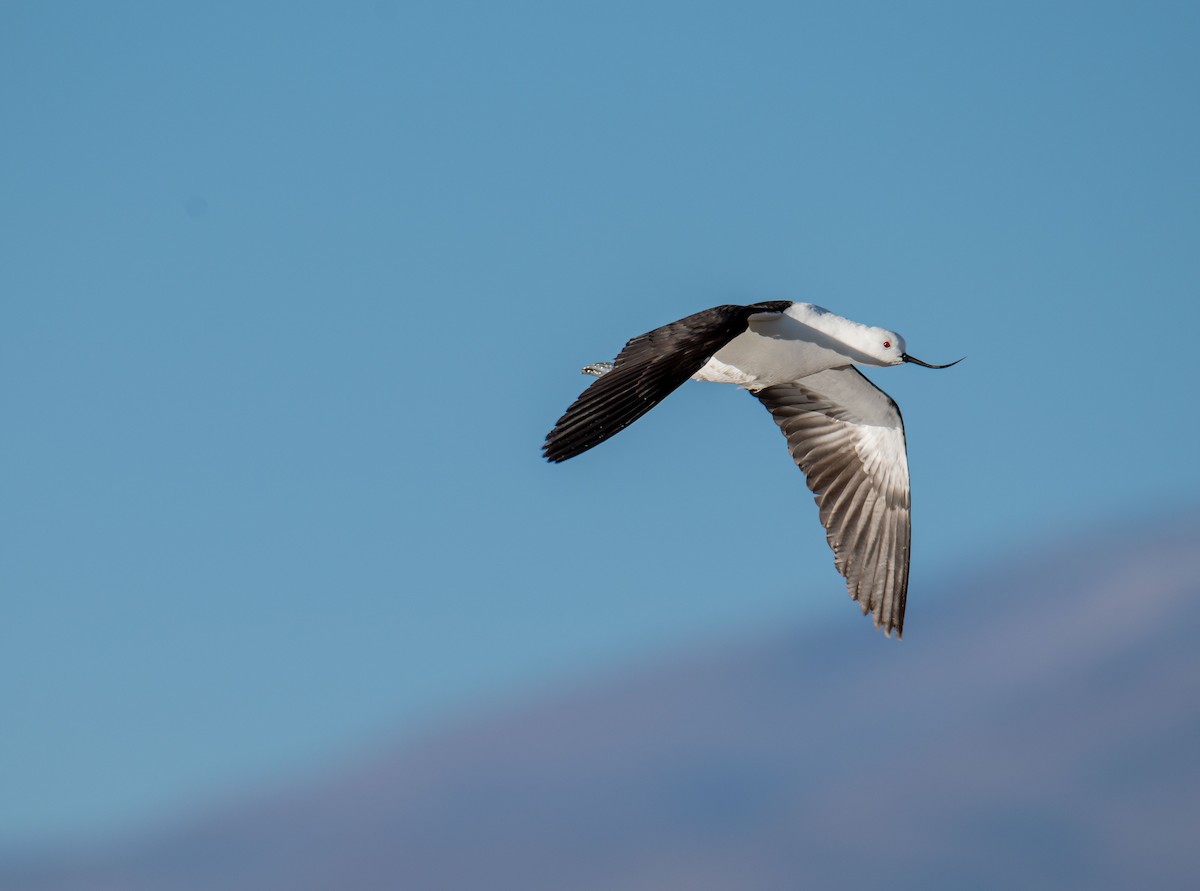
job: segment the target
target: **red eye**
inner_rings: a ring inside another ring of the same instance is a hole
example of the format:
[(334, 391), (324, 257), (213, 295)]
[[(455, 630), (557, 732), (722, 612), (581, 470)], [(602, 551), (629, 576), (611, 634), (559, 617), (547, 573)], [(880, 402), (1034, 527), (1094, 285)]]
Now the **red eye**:
[(883, 346), (885, 349), (890, 348), (891, 344), (890, 345), (890, 341), (884, 341)]

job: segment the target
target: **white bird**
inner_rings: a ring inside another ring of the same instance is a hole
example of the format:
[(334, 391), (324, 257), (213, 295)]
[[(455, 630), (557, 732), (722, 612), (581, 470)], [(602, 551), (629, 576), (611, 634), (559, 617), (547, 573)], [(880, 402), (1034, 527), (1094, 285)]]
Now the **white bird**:
[(906, 354), (904, 338), (892, 331), (851, 321), (810, 303), (771, 300), (746, 306), (725, 305), (707, 309), (629, 340), (614, 362), (595, 363), (582, 370), (599, 378), (566, 410), (546, 439), (542, 452), (550, 462), (561, 462), (585, 452), (629, 426), (689, 379), (734, 384), (751, 391), (771, 412), (815, 498), (838, 571), (846, 578), (849, 594), (886, 634), (902, 634), (909, 570), (910, 532), (910, 487), (903, 422), (897, 404), (856, 369), (854, 365), (887, 366), (912, 363), (931, 368), (945, 368), (958, 363), (931, 365)]

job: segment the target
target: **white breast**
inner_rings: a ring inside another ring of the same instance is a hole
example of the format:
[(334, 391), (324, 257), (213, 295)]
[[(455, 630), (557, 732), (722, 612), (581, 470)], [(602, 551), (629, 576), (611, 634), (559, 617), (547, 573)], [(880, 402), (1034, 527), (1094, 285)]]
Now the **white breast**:
[(728, 383), (754, 388), (795, 381), (827, 369), (851, 364), (855, 360), (837, 335), (842, 324), (856, 324), (811, 304), (796, 303), (782, 313), (764, 313), (751, 317), (748, 330), (727, 344), (693, 377), (697, 380)]

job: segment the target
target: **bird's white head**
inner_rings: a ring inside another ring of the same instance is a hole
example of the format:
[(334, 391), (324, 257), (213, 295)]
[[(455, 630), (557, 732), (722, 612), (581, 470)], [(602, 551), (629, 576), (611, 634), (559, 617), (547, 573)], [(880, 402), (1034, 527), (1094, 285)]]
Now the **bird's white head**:
[(799, 333), (790, 335), (792, 339), (809, 341), (828, 350), (837, 361), (848, 359), (859, 364), (882, 366), (893, 366), (905, 363), (911, 363), (931, 368), (947, 368), (961, 360), (944, 365), (932, 365), (907, 354), (904, 338), (896, 332), (879, 327), (866, 325), (844, 318), (813, 304), (795, 302), (783, 315), (799, 323)]
[(905, 340), (897, 333), (881, 328), (864, 326), (860, 337), (856, 345), (866, 358), (860, 361), (866, 364), (875, 364), (883, 366), (892, 366), (904, 363), (913, 363), (924, 367), (938, 369), (947, 368), (959, 363), (961, 359), (942, 365), (931, 364), (907, 354)]
[(902, 336), (895, 332), (878, 327), (872, 327), (864, 326), (857, 347), (868, 359), (869, 363), (884, 366), (898, 365), (905, 361), (905, 342)]

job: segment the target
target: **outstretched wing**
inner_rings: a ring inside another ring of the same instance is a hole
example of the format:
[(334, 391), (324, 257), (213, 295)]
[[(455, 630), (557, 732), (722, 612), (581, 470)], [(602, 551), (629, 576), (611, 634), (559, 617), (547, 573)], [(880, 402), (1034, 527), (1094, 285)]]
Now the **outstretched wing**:
[(571, 405), (546, 438), (542, 453), (550, 462), (561, 462), (582, 453), (611, 437), (638, 419), (701, 369), (711, 357), (734, 338), (746, 330), (750, 316), (767, 312), (781, 312), (792, 304), (788, 301), (771, 301), (747, 306), (725, 305), (702, 311), (631, 339), (618, 355), (612, 370), (602, 375)]
[(902, 634), (909, 568), (910, 534), (910, 490), (903, 423), (897, 405), (852, 366), (827, 370), (795, 382), (763, 388), (754, 394), (764, 403), (787, 439), (790, 451), (814, 495), (838, 571), (846, 578), (849, 593), (889, 636), (893, 630)]

